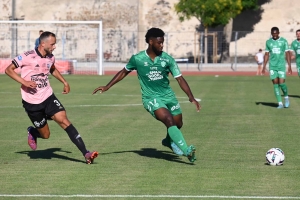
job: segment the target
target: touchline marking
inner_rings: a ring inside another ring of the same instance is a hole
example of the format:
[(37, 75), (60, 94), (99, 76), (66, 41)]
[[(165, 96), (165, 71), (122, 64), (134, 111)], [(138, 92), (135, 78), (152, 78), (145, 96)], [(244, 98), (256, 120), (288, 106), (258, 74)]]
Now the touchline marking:
[[(97, 105), (65, 105), (66, 108), (71, 107), (119, 107), (134, 106), (140, 106), (144, 104), (102, 104), (104, 105), (99, 104)], [(22, 106), (0, 106), (0, 110), (2, 108), (22, 108)], [(180, 101), (182, 102), (178, 102), (181, 103), (191, 103), (188, 101)], [(199, 99), (197, 100), (196, 98), (197, 102)]]
[(235, 199), (300, 199), (300, 197), (284, 196), (230, 196), (210, 195), (85, 195), (81, 194), (69, 195), (50, 195), (34, 194), (30, 195), (6, 194), (0, 194), (0, 197), (42, 197), (55, 198), (59, 197), (60, 198), (72, 198), (76, 197), (87, 198), (192, 198), (199, 199), (206, 198)]

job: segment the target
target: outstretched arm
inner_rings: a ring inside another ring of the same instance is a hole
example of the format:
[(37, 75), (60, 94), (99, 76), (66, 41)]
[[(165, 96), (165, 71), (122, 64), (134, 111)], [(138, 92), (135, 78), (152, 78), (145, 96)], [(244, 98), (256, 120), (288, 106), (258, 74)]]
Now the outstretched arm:
[(17, 67), (13, 64), (11, 64), (6, 68), (5, 72), (7, 75), (13, 79), (26, 87), (32, 88), (36, 88), (37, 85), (36, 84), (34, 81), (27, 81), (25, 80), (21, 77), (14, 71), (16, 68)]
[(196, 101), (187, 82), (186, 81), (183, 77), (184, 76), (179, 76), (181, 77), (177, 77), (176, 79), (181, 88), (186, 94), (188, 97), (190, 102), (194, 104), (196, 106), (197, 112), (199, 112), (201, 108), (201, 106), (198, 101)]
[(94, 94), (98, 92), (99, 90), (100, 92), (101, 93), (102, 93), (106, 91), (115, 84), (120, 81), (128, 75), (131, 71), (128, 71), (124, 68), (118, 72), (111, 80), (106, 86), (100, 86), (95, 89), (92, 94)]
[(58, 80), (64, 84), (63, 92), (61, 93), (65, 94), (68, 94), (70, 91), (70, 87), (68, 83), (61, 74), (56, 68), (55, 65), (51, 65), (53, 66), (50, 69), (50, 73)]

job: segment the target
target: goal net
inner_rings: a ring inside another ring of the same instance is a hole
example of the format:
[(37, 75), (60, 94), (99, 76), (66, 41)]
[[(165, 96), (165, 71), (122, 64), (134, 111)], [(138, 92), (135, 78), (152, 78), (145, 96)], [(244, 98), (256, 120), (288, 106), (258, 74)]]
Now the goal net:
[(0, 21), (0, 36), (1, 40), (0, 47), (0, 73), (4, 73), (5, 69), (11, 62), (12, 58), (26, 51), (34, 49), (35, 41), (39, 36), (39, 32), (40, 30), (53, 32), (56, 36), (56, 48), (53, 53), (56, 59), (56, 66), (62, 74), (94, 74), (103, 75), (104, 70), (103, 67), (103, 63), (102, 25), (102, 21)]

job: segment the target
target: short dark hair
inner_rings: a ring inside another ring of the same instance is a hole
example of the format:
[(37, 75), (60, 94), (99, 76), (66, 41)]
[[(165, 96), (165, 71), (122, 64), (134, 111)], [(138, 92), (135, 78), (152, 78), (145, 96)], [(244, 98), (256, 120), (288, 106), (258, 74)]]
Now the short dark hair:
[(56, 36), (54, 33), (47, 31), (46, 31), (42, 33), (39, 38), (40, 40), (41, 41), (46, 39), (51, 36), (53, 37), (57, 37)]
[(262, 51), (262, 49), (259, 49), (259, 51)]
[(39, 33), (45, 32), (43, 30), (39, 30)]
[(296, 34), (298, 32), (300, 32), (300, 29), (296, 30)]
[(279, 33), (279, 28), (277, 27), (272, 27), (271, 29), (271, 33), (274, 31), (278, 31)]
[(165, 34), (164, 31), (160, 30), (162, 29), (156, 28), (152, 27), (154, 28), (150, 28), (147, 32), (145, 36), (145, 39), (146, 43), (149, 43), (149, 39), (152, 37), (164, 37)]

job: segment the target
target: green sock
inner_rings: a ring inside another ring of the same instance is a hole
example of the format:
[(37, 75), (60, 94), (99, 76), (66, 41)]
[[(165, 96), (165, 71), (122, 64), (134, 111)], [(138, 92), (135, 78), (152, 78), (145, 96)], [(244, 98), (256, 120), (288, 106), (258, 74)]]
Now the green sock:
[(172, 140), (184, 153), (186, 156), (186, 154), (188, 147), (184, 138), (181, 131), (176, 127), (178, 126), (172, 126), (168, 128), (168, 132), (170, 137)]
[(283, 102), (282, 101), (280, 94), (279, 85), (277, 84), (273, 84), (275, 96), (277, 100), (278, 104), (279, 102)]
[(287, 83), (282, 83), (280, 84), (279, 85), (279, 86), (281, 89), (285, 97), (288, 96), (288, 90), (286, 84)]

